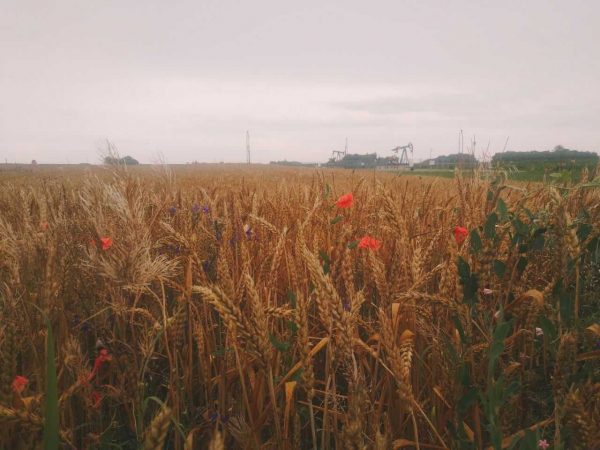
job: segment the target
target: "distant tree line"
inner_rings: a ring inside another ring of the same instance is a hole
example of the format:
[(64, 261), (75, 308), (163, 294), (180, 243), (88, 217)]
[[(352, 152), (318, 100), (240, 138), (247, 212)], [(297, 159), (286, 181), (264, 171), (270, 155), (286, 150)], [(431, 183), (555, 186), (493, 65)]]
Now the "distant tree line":
[(319, 164), (313, 163), (304, 163), (296, 161), (290, 161), (285, 160), (281, 161), (271, 161), (270, 164), (273, 165), (291, 166), (294, 167), (315, 167)]
[(501, 153), (497, 153), (493, 156), (492, 161), (495, 165), (502, 164), (512, 164), (517, 166), (538, 165), (542, 165), (547, 166), (551, 165), (563, 167), (572, 166), (594, 165), (598, 164), (599, 158), (598, 154), (593, 152), (572, 150), (559, 145), (550, 151), (531, 151), (523, 152), (509, 151)]
[(104, 157), (104, 164), (109, 165), (138, 165), (139, 163), (136, 159), (128, 155), (121, 158), (114, 156), (108, 156)]

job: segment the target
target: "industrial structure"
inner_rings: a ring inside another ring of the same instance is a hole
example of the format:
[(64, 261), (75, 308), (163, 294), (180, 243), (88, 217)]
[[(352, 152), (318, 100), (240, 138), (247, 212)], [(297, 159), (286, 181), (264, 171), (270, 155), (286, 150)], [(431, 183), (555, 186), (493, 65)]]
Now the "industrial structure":
[[(392, 149), (391, 151), (397, 153), (401, 152), (398, 163), (399, 166), (410, 167), (413, 155), (413, 146), (411, 142), (404, 146), (399, 146)], [(409, 160), (408, 154), (410, 150), (411, 157)]]
[(333, 150), (330, 160), (331, 161), (339, 162), (346, 157), (348, 150), (348, 139), (346, 138), (344, 151)]
[[(348, 154), (348, 144), (346, 139), (344, 151), (333, 150), (330, 158), (328, 162), (323, 165), (327, 167), (355, 168), (371, 168), (381, 170), (400, 170), (412, 167), (413, 145), (410, 143), (404, 146), (398, 146), (390, 150), (396, 155), (388, 156), (378, 156), (377, 153), (359, 154)], [(407, 153), (410, 152), (410, 157)]]
[(475, 156), (469, 153), (455, 153), (457, 154), (443, 155), (422, 161), (414, 165), (415, 168), (424, 169), (430, 168), (439, 169), (453, 169), (457, 167), (465, 169), (471, 169), (477, 167), (478, 161)]

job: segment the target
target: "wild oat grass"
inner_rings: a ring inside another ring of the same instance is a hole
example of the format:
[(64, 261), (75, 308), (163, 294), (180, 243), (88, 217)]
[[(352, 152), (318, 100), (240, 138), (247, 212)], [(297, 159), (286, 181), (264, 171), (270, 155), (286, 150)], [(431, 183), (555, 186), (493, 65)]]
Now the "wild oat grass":
[[(579, 185), (510, 185), (502, 174), (445, 180), (395, 176), (389, 173), (299, 170), (269, 167), (204, 167), (48, 172), (20, 175), (1, 174), (0, 192), (0, 449), (40, 447), (45, 420), (46, 316), (50, 319), (56, 342), (60, 439), (64, 448), (275, 449), (413, 449), (537, 448), (539, 439), (546, 439), (553, 448), (600, 448), (600, 188), (594, 173), (586, 173)], [(338, 197), (351, 191), (354, 201), (350, 208), (334, 206)], [(364, 248), (358, 243), (366, 235), (382, 243), (380, 249)], [(453, 231), (458, 225), (469, 231), (465, 240)], [(17, 376), (26, 377), (29, 383), (12, 384)]]

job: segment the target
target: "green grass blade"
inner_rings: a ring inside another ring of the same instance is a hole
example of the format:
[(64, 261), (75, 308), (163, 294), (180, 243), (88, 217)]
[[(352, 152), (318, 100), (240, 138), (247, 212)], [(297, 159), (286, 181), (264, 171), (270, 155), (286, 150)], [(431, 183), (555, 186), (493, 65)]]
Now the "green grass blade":
[(44, 450), (57, 450), (59, 446), (59, 423), (57, 378), (55, 362), (55, 354), (54, 339), (51, 326), (48, 319), (47, 326), (47, 341), (46, 364), (46, 387), (45, 410), (45, 417), (43, 435), (43, 446)]

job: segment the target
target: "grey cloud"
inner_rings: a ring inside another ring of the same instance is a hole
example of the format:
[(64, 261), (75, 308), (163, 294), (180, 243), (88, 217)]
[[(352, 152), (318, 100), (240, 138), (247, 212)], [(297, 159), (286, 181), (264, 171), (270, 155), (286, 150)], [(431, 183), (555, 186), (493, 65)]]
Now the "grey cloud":
[(349, 110), (367, 112), (371, 114), (390, 115), (394, 115), (406, 113), (430, 113), (445, 114), (451, 112), (473, 113), (486, 110), (490, 106), (489, 100), (478, 98), (474, 95), (444, 94), (438, 95), (430, 95), (417, 97), (403, 96), (380, 97), (364, 100), (360, 100), (341, 102), (334, 105), (340, 108)]
[(539, 0), (492, 2), (425, 0), (367, 2), (356, 0), (285, 2), (274, 0), (239, 1), (229, 0), (183, 0), (175, 2), (143, 0), (87, 2), (78, 0), (3, 0), (0, 25), (0, 160), (77, 161), (96, 160), (96, 142), (107, 136), (143, 161), (151, 161), (158, 149), (172, 162), (219, 157), (229, 161), (243, 161), (244, 132), (250, 128), (255, 141), (257, 160), (266, 162), (271, 155), (291, 159), (325, 159), (330, 149), (348, 137), (355, 151), (385, 150), (410, 139), (424, 156), (453, 149), (459, 128), (501, 146), (509, 134), (516, 149), (549, 148), (559, 142), (570, 147), (599, 151), (600, 60), (596, 44), (600, 41), (600, 1)]

